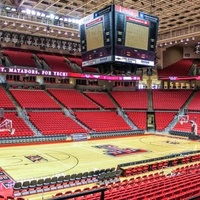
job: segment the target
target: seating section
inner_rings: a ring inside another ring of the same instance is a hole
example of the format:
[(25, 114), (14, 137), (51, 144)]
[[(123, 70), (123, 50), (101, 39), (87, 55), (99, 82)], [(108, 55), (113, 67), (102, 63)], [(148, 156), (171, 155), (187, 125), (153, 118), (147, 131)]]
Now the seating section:
[(29, 52), (25, 52), (17, 50), (3, 50), (3, 55), (8, 56), (12, 64), (16, 66), (24, 66), (37, 68), (37, 67), (33, 58), (33, 54)]
[[(189, 123), (185, 123), (181, 124), (182, 123), (178, 122), (177, 123), (173, 128), (172, 130), (177, 131), (183, 132), (187, 132), (191, 133), (191, 125), (193, 124)], [(191, 120), (195, 121), (198, 126), (200, 124), (200, 113), (190, 113), (188, 114), (189, 116), (189, 120)], [(198, 128), (197, 131), (198, 135), (200, 135), (200, 128), (199, 126), (196, 127)]]
[(55, 71), (72, 72), (72, 70), (68, 64), (67, 64), (64, 56), (60, 55), (61, 56), (57, 55), (53, 55), (45, 54), (38, 53), (37, 56), (40, 58), (38, 59), (43, 59), (47, 64), (50, 68), (50, 70)]
[(153, 105), (153, 109), (158, 110), (179, 110), (184, 104), (191, 94), (193, 92), (190, 90), (153, 90), (152, 93)]
[(200, 105), (199, 107), (200, 103), (200, 91), (196, 92), (195, 96), (194, 96), (188, 105), (187, 108), (189, 111), (200, 111)]
[(17, 101), (22, 108), (29, 109), (61, 109), (59, 105), (44, 91), (42, 90), (24, 90), (26, 89), (21, 90), (15, 89), (11, 89), (10, 91), (11, 93)]
[(115, 109), (115, 107), (112, 101), (106, 93), (102, 92), (85, 92), (84, 94), (87, 96), (102, 107), (106, 109)]
[(82, 67), (82, 59), (78, 57), (68, 57), (68, 58), (72, 63), (76, 63), (79, 67), (81, 67), (84, 72), (97, 73), (98, 73), (98, 69), (94, 67)]
[(176, 112), (155, 112), (155, 118), (156, 130), (159, 131), (163, 131), (169, 124), (174, 118), (176, 114)]
[(108, 188), (111, 188), (104, 193), (106, 193), (105, 198), (106, 200), (121, 199), (125, 200), (126, 199), (140, 199), (147, 200), (152, 199), (156, 200), (165, 199), (187, 199), (190, 197), (200, 194), (200, 185), (197, 177), (200, 177), (199, 172), (194, 173), (181, 174), (174, 176), (166, 176), (158, 174), (141, 177), (127, 181), (127, 180), (121, 182), (113, 185)]
[(12, 136), (11, 133), (9, 131), (1, 132), (0, 134), (0, 138), (9, 137), (17, 137), (24, 136), (22, 137), (27, 136), (33, 136), (34, 134), (28, 126), (23, 120), (23, 119), (17, 116), (17, 113), (13, 112), (5, 112), (4, 115), (5, 118), (8, 119), (12, 120), (12, 125), (15, 130), (15, 132)]
[(188, 76), (190, 68), (191, 68), (194, 60), (192, 59), (183, 59), (179, 61), (170, 65), (163, 69), (159, 69), (158, 72), (158, 76), (161, 77), (177, 76), (181, 77), (182, 76)]
[(0, 108), (2, 108), (6, 110), (7, 109), (15, 109), (15, 106), (11, 100), (2, 87), (0, 87), (0, 99), (1, 97), (0, 104)]
[(75, 112), (75, 115), (77, 118), (79, 120), (92, 130), (97, 132), (110, 131), (130, 130), (130, 128), (121, 116), (117, 115), (116, 112), (105, 111), (93, 112), (83, 112), (79, 111), (81, 112)]
[[(100, 189), (100, 187), (104, 188), (106, 187), (104, 199), (109, 200), (119, 200), (117, 199), (124, 200), (162, 200), (160, 199), (166, 200), (191, 199), (199, 199), (197, 195), (200, 195), (200, 185), (199, 181), (200, 175), (199, 164), (195, 164), (193, 165), (187, 166), (179, 168), (170, 174), (155, 173), (155, 174), (152, 173), (147, 175), (139, 176), (134, 177), (129, 179), (125, 179), (122, 181), (117, 181), (107, 185), (106, 184), (99, 186), (94, 186), (90, 189), (89, 187), (83, 189), (69, 190), (65, 192), (59, 192), (54, 195), (52, 199), (65, 198), (72, 200), (74, 199), (79, 200), (94, 200), (101, 199), (101, 193), (84, 194), (79, 197), (70, 197), (67, 195), (79, 194), (82, 192), (91, 191), (96, 189)], [(110, 181), (105, 180), (106, 183)]]
[(138, 90), (136, 91), (112, 91), (111, 94), (113, 97), (117, 102), (120, 106), (121, 108), (126, 109), (143, 109), (147, 110), (148, 108), (148, 95), (147, 90)]
[(129, 118), (135, 125), (137, 127), (140, 129), (146, 130), (147, 128), (146, 129), (147, 125), (147, 116), (146, 112), (136, 112), (128, 111), (130, 112), (126, 112)]
[(42, 132), (43, 135), (49, 135), (64, 134), (81, 133), (86, 132), (84, 128), (83, 128), (69, 117), (65, 116), (62, 112), (30, 112), (28, 113), (30, 121), (34, 124), (37, 129)]
[[(68, 195), (72, 193), (71, 191), (66, 189), (76, 186), (82, 186), (88, 184), (94, 184), (91, 189), (96, 189), (99, 187), (95, 184), (100, 180), (104, 179), (115, 182), (119, 181), (119, 177), (121, 173), (121, 170), (115, 170), (115, 168), (107, 168), (105, 169), (97, 170), (75, 174), (76, 173), (69, 175), (70, 174), (64, 175), (54, 176), (50, 178), (41, 178), (37, 180), (35, 179), (29, 181), (29, 180), (15, 182), (13, 188), (13, 196), (16, 197), (23, 196), (30, 194), (39, 194), (41, 197), (41, 193), (51, 191), (51, 192), (56, 190), (63, 189), (54, 194), (53, 193), (53, 197), (63, 196), (63, 190), (65, 195)], [(81, 189), (77, 188), (79, 189), (75, 189), (75, 192), (81, 192)], [(86, 187), (83, 191), (89, 190), (89, 189), (86, 185)], [(19, 198), (21, 199), (14, 199), (17, 200), (22, 200), (21, 197)], [(30, 199), (32, 198), (31, 196)]]
[(99, 109), (99, 107), (93, 102), (85, 96), (78, 91), (76, 90), (70, 89), (72, 90), (60, 89), (48, 89), (48, 92), (55, 97), (58, 101), (62, 103), (65, 107), (73, 109)]
[(78, 57), (68, 57), (68, 58), (71, 62), (75, 63), (79, 66), (82, 67), (82, 59)]

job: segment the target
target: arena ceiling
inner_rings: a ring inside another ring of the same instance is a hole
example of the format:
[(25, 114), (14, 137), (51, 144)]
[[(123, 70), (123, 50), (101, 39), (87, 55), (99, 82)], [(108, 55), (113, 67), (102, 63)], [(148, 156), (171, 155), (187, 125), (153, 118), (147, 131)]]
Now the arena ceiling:
[[(138, 10), (158, 16), (160, 20), (159, 31), (159, 42), (163, 44), (166, 42), (174, 42), (175, 40), (179, 40), (189, 38), (189, 36), (195, 36), (195, 42), (199, 41), (200, 31), (200, 0), (124, 0), (120, 1), (116, 0), (73, 0), (75, 1), (67, 0), (2, 0), (2, 6), (11, 6), (15, 7), (18, 12), (22, 9), (27, 9), (34, 10), (42, 12), (47, 12), (51, 14), (59, 15), (65, 17), (76, 19), (80, 19), (92, 13), (113, 3), (121, 5), (128, 8)], [(9, 19), (7, 24), (3, 24), (7, 17), (3, 16), (0, 16), (1, 24), (1, 28), (5, 30), (9, 30), (16, 29), (16, 26), (12, 26), (13, 23), (18, 23), (19, 28), (17, 30), (21, 32), (29, 32), (33, 34), (40, 35), (44, 35), (43, 26), (42, 22), (33, 22), (26, 18), (25, 26), (21, 28), (22, 18), (18, 17), (18, 19), (11, 20)], [(70, 33), (71, 40), (79, 40), (78, 30), (76, 26), (68, 27), (69, 28), (52, 26), (50, 27), (56, 31), (49, 32), (51, 37), (55, 37), (66, 38), (66, 33)], [(39, 30), (35, 29), (39, 25)], [(30, 24), (32, 25), (30, 29)]]

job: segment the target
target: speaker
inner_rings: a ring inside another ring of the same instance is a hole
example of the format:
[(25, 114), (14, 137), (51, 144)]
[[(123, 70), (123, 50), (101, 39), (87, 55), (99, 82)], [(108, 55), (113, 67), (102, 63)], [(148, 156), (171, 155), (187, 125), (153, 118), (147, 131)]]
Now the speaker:
[(111, 24), (110, 13), (108, 13), (104, 15), (104, 44), (106, 45), (110, 45), (111, 43)]
[(125, 29), (125, 15), (121, 13), (117, 13), (116, 16), (117, 14), (116, 26), (117, 24), (116, 28), (117, 26), (116, 30), (117, 28), (116, 33), (117, 31), (116, 38), (117, 36), (116, 40), (118, 45), (124, 45)]
[(86, 36), (85, 25), (81, 25), (80, 28), (80, 35), (81, 49), (82, 53), (83, 52), (87, 50), (86, 43)]
[(110, 25), (110, 14), (108, 13), (104, 15), (104, 24), (105, 32), (111, 31), (110, 30), (111, 26)]

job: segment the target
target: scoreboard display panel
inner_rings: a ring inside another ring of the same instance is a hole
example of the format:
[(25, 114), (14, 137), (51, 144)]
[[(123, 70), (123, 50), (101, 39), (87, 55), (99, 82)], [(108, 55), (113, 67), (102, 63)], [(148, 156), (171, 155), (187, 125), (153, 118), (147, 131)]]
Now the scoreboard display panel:
[(101, 63), (126, 63), (137, 66), (142, 67), (153, 67), (155, 64), (157, 36), (158, 34), (159, 19), (155, 16), (150, 15), (139, 11), (126, 8), (119, 5), (111, 5), (107, 7), (90, 15), (83, 19), (80, 27), (81, 53), (82, 51), (83, 66), (90, 66), (97, 65)]
[(150, 15), (139, 11), (126, 8), (122, 7), (118, 5), (115, 5), (115, 44), (114, 61), (119, 62), (134, 64), (138, 66), (146, 67), (153, 67), (155, 64), (155, 57), (158, 29), (159, 23), (159, 19), (155, 16)]
[(112, 14), (113, 6), (110, 6), (98, 11), (86, 17), (81, 20), (82, 22), (80, 26), (80, 41), (81, 45), (82, 61), (82, 66), (90, 66), (97, 65), (101, 63), (105, 63), (112, 62), (113, 60), (113, 42), (112, 31), (113, 33), (112, 26), (113, 28)]
[[(144, 26), (141, 26), (137, 24), (132, 23), (127, 21), (126, 24), (125, 42), (125, 46), (128, 47), (144, 50), (148, 50), (148, 27)], [(132, 31), (134, 30), (139, 30), (137, 31)]]
[(103, 28), (103, 23), (98, 23), (97, 25), (89, 27), (86, 30), (86, 43), (87, 49), (88, 51), (93, 50), (98, 48), (102, 48), (104, 45)]

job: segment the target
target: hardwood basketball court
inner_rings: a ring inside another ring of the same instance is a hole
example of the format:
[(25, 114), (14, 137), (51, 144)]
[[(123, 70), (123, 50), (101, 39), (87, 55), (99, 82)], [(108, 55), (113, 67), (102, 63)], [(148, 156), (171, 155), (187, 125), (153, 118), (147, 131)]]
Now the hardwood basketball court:
[[(153, 135), (142, 135), (122, 138), (102, 139), (77, 142), (68, 142), (49, 144), (26, 145), (18, 146), (1, 147), (0, 160), (0, 166), (16, 181), (21, 181), (55, 176), (82, 172), (113, 167), (117, 167), (118, 164), (149, 159), (152, 158), (190, 151), (200, 150), (200, 143), (197, 141), (193, 141), (178, 137), (171, 136)], [(124, 149), (124, 148), (141, 149), (147, 152), (136, 152), (131, 154), (119, 155), (118, 156), (108, 155), (106, 148), (99, 148), (95, 146), (109, 145)]]

